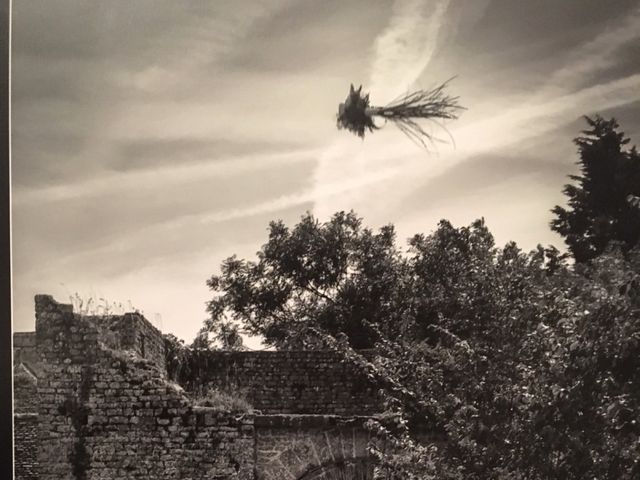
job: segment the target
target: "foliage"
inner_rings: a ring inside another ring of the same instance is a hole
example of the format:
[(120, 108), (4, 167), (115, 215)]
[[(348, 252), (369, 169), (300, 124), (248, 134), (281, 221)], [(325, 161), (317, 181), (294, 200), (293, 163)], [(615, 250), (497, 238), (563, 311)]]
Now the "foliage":
[[(231, 257), (208, 283), (216, 294), (209, 306), (212, 316), (205, 328), (230, 317), (278, 348), (330, 348), (339, 352), (379, 386), (386, 399), (387, 416), (369, 423), (375, 438), (371, 448), (378, 461), (379, 478), (518, 479), (632, 478), (639, 474), (640, 430), (636, 419), (640, 418), (640, 253), (637, 248), (625, 252), (616, 244), (589, 265), (568, 266), (566, 256), (551, 246), (524, 253), (512, 242), (499, 249), (482, 219), (460, 229), (443, 220), (431, 235), (414, 235), (404, 253), (396, 247), (393, 229), (390, 225), (375, 233), (361, 226), (361, 220), (354, 214), (339, 213), (323, 225), (308, 214), (291, 231), (279, 222), (271, 223), (269, 239), (254, 262)], [(375, 347), (377, 355), (369, 361), (357, 352), (361, 347)], [(426, 431), (443, 441), (423, 438)]]
[(238, 390), (227, 391), (217, 390), (210, 390), (205, 394), (195, 399), (195, 405), (213, 408), (219, 411), (238, 413), (251, 413), (253, 409), (249, 402), (245, 399), (244, 393)]
[(366, 129), (370, 132), (378, 128), (375, 124), (371, 115), (367, 112), (370, 107), (369, 94), (362, 94), (362, 85), (357, 89), (357, 91), (351, 83), (349, 93), (344, 103), (340, 103), (339, 112), (337, 116), (337, 125), (338, 129), (345, 129), (364, 139)]
[(356, 348), (372, 347), (372, 338), (362, 326), (363, 318), (399, 333), (398, 326), (387, 320), (404, 309), (396, 303), (406, 298), (401, 289), (404, 264), (394, 244), (395, 234), (392, 227), (384, 227), (378, 234), (361, 226), (361, 220), (353, 213), (340, 212), (325, 224), (321, 224), (309, 214), (291, 231), (281, 222), (271, 222), (269, 240), (258, 254), (258, 263), (232, 257), (223, 262), (221, 275), (211, 277), (207, 285), (218, 294), (207, 306), (212, 317), (205, 323), (205, 330), (214, 332), (230, 318), (241, 323), (246, 332), (256, 335), (263, 335), (267, 344), (283, 348), (310, 348), (315, 340), (305, 334), (304, 328), (312, 321), (333, 334), (345, 333)]
[[(466, 335), (478, 334), (496, 338), (487, 323), (498, 315), (497, 311), (513, 310), (512, 315), (531, 303), (523, 295), (533, 295), (527, 285), (545, 275), (540, 264), (546, 256), (551, 268), (563, 259), (556, 249), (539, 249), (534, 259), (521, 258), (517, 247), (511, 244), (503, 249), (495, 249), (493, 238), (481, 219), (468, 227), (457, 229), (445, 220), (431, 236), (417, 235), (410, 240), (406, 255), (396, 246), (393, 226), (385, 226), (376, 233), (361, 226), (362, 220), (353, 213), (340, 212), (322, 225), (308, 213), (291, 231), (280, 222), (271, 222), (268, 242), (258, 254), (258, 262), (229, 258), (223, 263), (221, 275), (214, 276), (207, 282), (216, 295), (209, 304), (210, 317), (203, 329), (213, 331), (230, 317), (241, 322), (247, 332), (264, 336), (266, 343), (281, 348), (311, 348), (316, 340), (307, 334), (308, 325), (318, 326), (332, 334), (344, 333), (354, 348), (371, 348), (376, 338), (363, 322), (374, 325), (390, 338), (401, 336), (417, 340), (438, 341), (437, 324)], [(520, 262), (529, 266), (525, 275), (518, 270)]]
[(637, 478), (640, 474), (640, 312), (638, 281), (640, 271), (640, 249), (635, 248), (624, 258), (621, 246), (612, 245), (604, 255), (596, 258), (591, 266), (580, 268), (571, 280), (574, 294), (567, 298), (572, 304), (563, 317), (554, 322), (543, 323), (529, 336), (522, 350), (523, 362), (531, 366), (522, 383), (529, 395), (519, 434), (519, 442), (528, 441), (528, 446), (522, 460), (541, 471), (546, 478)]
[(130, 312), (141, 313), (139, 309), (135, 308), (132, 304), (130, 300), (128, 300), (126, 305), (121, 302), (111, 301), (105, 298), (101, 297), (97, 299), (93, 296), (83, 297), (77, 291), (73, 295), (69, 295), (69, 299), (75, 312), (86, 315), (114, 315), (123, 314), (126, 312)]
[(577, 262), (585, 262), (602, 253), (610, 241), (618, 241), (623, 243), (625, 249), (633, 248), (640, 238), (640, 211), (630, 200), (640, 195), (640, 156), (635, 147), (625, 151), (624, 147), (630, 142), (619, 130), (619, 126), (614, 119), (606, 120), (597, 115), (594, 119), (585, 117), (590, 128), (575, 140), (580, 156), (580, 174), (569, 177), (577, 183), (564, 186), (564, 192), (568, 198), (568, 209), (557, 206), (552, 210), (556, 217), (551, 223), (551, 228), (562, 235)]
[(191, 345), (192, 348), (205, 349), (218, 349), (230, 351), (238, 351), (245, 350), (244, 344), (239, 325), (230, 321), (221, 320), (213, 325), (209, 328), (201, 328)]

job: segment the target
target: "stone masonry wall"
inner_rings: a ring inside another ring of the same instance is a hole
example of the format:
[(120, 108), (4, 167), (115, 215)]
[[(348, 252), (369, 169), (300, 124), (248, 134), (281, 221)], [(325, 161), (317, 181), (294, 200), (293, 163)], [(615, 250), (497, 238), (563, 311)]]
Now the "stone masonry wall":
[(254, 408), (263, 414), (287, 413), (305, 414), (364, 415), (382, 412), (381, 405), (375, 386), (368, 382), (365, 376), (346, 363), (341, 362), (337, 354), (330, 351), (286, 351), (228, 352), (194, 351), (188, 368), (189, 378), (179, 378), (180, 384), (189, 391), (202, 393), (209, 389), (237, 391), (244, 396)]
[[(95, 319), (74, 314), (70, 305), (57, 304), (50, 296), (36, 296), (36, 325), (37, 345), (43, 361), (44, 377), (38, 380), (39, 406), (39, 459), (41, 480), (78, 479), (207, 479), (224, 478), (251, 479), (254, 475), (254, 418), (249, 415), (235, 415), (210, 408), (195, 407), (180, 389), (165, 380), (164, 360), (160, 363), (149, 358), (140, 358), (141, 345), (127, 352), (111, 350), (105, 343)], [(154, 358), (154, 346), (144, 352)]]
[(139, 314), (97, 317), (74, 314), (71, 305), (58, 304), (49, 296), (39, 294), (36, 298), (36, 334), (18, 334), (15, 377), (20, 379), (19, 401), (15, 404), (16, 478), (23, 480), (165, 479), (186, 480), (215, 479), (262, 480), (354, 478), (372, 478), (366, 448), (369, 433), (362, 427), (367, 415), (381, 411), (375, 388), (331, 351), (270, 352), (193, 352), (182, 384), (196, 393), (212, 388), (243, 392), (256, 410), (255, 414), (226, 412), (196, 405), (181, 387), (167, 379), (162, 335)]
[(34, 413), (21, 413), (14, 415), (14, 478), (17, 480), (36, 480), (38, 477), (37, 451), (38, 441), (38, 415)]
[(149, 359), (163, 368), (165, 360), (164, 351), (164, 342), (162, 333), (158, 330), (141, 315), (136, 313), (127, 313), (123, 315), (93, 316), (83, 316), (86, 320), (93, 323), (98, 330), (100, 341), (113, 350), (129, 350), (136, 353), (141, 358)]
[(37, 476), (37, 458), (38, 414), (37, 376), (40, 364), (37, 354), (35, 332), (15, 332), (13, 338), (14, 366), (13, 371), (14, 451), (14, 479), (19, 480), (35, 480)]

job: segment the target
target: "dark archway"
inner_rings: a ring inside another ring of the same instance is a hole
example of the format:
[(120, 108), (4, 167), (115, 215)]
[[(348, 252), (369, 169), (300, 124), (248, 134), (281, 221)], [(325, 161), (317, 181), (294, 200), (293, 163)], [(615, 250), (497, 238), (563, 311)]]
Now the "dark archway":
[(373, 477), (373, 466), (369, 458), (354, 458), (356, 459), (341, 460), (318, 466), (312, 468), (307, 471), (296, 480), (371, 480)]

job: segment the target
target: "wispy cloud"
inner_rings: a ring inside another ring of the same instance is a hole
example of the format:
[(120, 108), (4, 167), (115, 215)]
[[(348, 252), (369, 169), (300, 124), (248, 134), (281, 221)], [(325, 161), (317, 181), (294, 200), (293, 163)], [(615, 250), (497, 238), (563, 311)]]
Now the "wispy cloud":
[(572, 52), (567, 63), (562, 67), (553, 72), (543, 88), (538, 91), (536, 96), (540, 97), (555, 90), (567, 89), (576, 84), (584, 84), (589, 82), (594, 74), (616, 64), (618, 57), (614, 54), (621, 48), (640, 38), (640, 6), (636, 6), (618, 25), (608, 28), (592, 40), (585, 43)]
[(395, 0), (393, 7), (393, 12), (388, 26), (377, 38), (375, 44), (375, 55), (372, 68), (370, 87), (372, 94), (377, 97), (390, 101), (407, 90), (416, 80), (427, 66), (436, 50), (440, 31), (443, 25), (450, 0)]
[[(102, 166), (113, 154), (112, 145), (129, 136), (135, 137), (211, 135), (216, 126), (222, 130), (227, 119), (219, 122), (219, 98), (230, 92), (214, 73), (217, 66), (257, 23), (286, 7), (291, 0), (177, 3), (170, 0), (142, 0), (134, 2), (90, 3), (79, 0), (67, 0), (48, 4), (46, 9), (38, 2), (23, 2), (14, 9), (12, 74), (16, 88), (12, 89), (13, 155), (13, 180), (16, 185), (61, 183), (71, 178), (90, 178), (100, 174)], [(58, 144), (65, 148), (57, 153)]]
[(640, 74), (636, 74), (555, 97), (548, 97), (538, 103), (533, 103), (524, 98), (522, 104), (493, 116), (486, 112), (486, 119), (451, 130), (459, 147), (453, 157), (464, 157), (490, 151), (520, 142), (527, 139), (539, 136), (575, 119), (584, 114), (592, 114), (630, 103), (640, 99)]
[(168, 232), (189, 231), (197, 226), (210, 225), (271, 213), (279, 212), (289, 208), (303, 205), (319, 199), (329, 198), (333, 196), (347, 194), (351, 191), (362, 189), (401, 174), (403, 169), (398, 166), (393, 166), (353, 179), (346, 179), (330, 184), (323, 185), (321, 189), (311, 188), (295, 193), (281, 196), (262, 202), (239, 208), (220, 209), (210, 213), (201, 213), (187, 214), (151, 224), (145, 225), (130, 231), (116, 239), (107, 239), (99, 244), (95, 244), (81, 251), (75, 251), (70, 255), (61, 257), (56, 261), (60, 264), (67, 262), (82, 262), (84, 258), (105, 258), (125, 255), (134, 251), (140, 251), (151, 238), (159, 238)]
[(80, 200), (84, 198), (113, 195), (146, 185), (153, 185), (158, 188), (210, 178), (219, 180), (249, 172), (256, 172), (280, 166), (315, 161), (317, 150), (305, 150), (290, 151), (265, 154), (246, 154), (239, 156), (218, 157), (213, 159), (203, 158), (201, 162), (186, 164), (177, 164), (116, 173), (105, 173), (96, 178), (47, 187), (33, 188), (20, 188), (14, 190), (14, 205), (45, 203), (73, 199)]

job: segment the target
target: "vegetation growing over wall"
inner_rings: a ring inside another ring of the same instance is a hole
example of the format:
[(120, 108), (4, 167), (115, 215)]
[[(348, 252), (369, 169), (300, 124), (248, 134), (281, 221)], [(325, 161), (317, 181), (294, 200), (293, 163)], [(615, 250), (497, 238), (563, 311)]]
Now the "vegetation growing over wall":
[(252, 413), (253, 409), (251, 405), (246, 399), (246, 392), (238, 389), (227, 390), (211, 389), (195, 399), (195, 404), (200, 406), (209, 407), (219, 411), (235, 413)]
[(200, 398), (213, 391), (244, 397), (255, 410), (264, 414), (288, 413), (297, 414), (321, 414), (360, 415), (382, 412), (376, 387), (365, 378), (352, 365), (342, 362), (340, 356), (330, 351), (263, 351), (259, 352), (207, 350), (186, 347), (174, 338), (164, 338), (169, 343), (167, 361), (170, 379), (177, 383), (195, 398)]
[[(392, 225), (375, 232), (364, 227), (355, 213), (339, 213), (323, 224), (308, 214), (291, 230), (281, 222), (271, 222), (268, 240), (254, 261), (229, 257), (208, 283), (214, 293), (205, 329), (212, 329), (229, 317), (241, 320), (248, 333), (264, 335), (266, 342), (279, 348), (329, 348), (340, 353), (345, 360), (361, 369), (384, 393), (388, 417), (368, 424), (379, 440), (370, 445), (385, 478), (456, 479), (630, 479), (640, 477), (640, 246), (634, 230), (622, 238), (619, 230), (640, 224), (640, 209), (614, 210), (599, 202), (617, 201), (619, 195), (601, 197), (596, 192), (617, 190), (617, 183), (636, 178), (640, 166), (635, 149), (621, 155), (622, 135), (615, 132), (616, 122), (589, 121), (593, 130), (577, 140), (585, 167), (580, 189), (568, 188), (574, 212), (587, 218), (562, 230), (578, 264), (552, 246), (524, 253), (513, 242), (498, 248), (483, 219), (458, 229), (444, 219), (430, 235), (414, 235), (405, 251), (397, 246)], [(439, 432), (444, 440), (440, 445), (422, 438), (424, 431)], [(378, 354), (369, 360), (356, 351), (363, 347), (375, 347)], [(622, 200), (639, 185), (635, 179), (622, 194)], [(583, 251), (574, 239), (596, 242)], [(594, 230), (602, 216), (610, 227)], [(607, 172), (599, 178), (594, 171)]]

